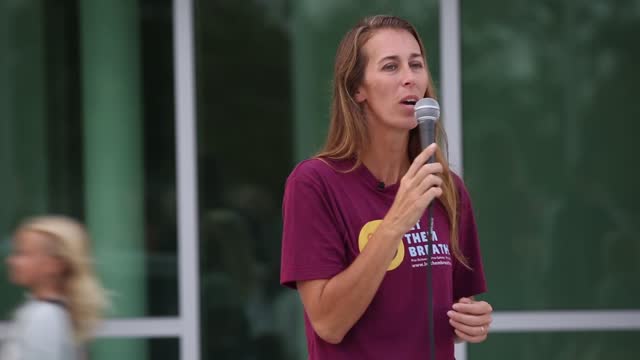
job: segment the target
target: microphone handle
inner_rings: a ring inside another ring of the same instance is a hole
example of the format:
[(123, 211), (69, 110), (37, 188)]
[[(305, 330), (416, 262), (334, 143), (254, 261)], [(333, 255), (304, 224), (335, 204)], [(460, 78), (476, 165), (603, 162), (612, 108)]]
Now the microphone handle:
[[(435, 353), (435, 333), (434, 316), (433, 293), (432, 257), (433, 243), (434, 220), (433, 219), (433, 201), (427, 208), (428, 225), (427, 248), (427, 264), (426, 268), (427, 276), (427, 308), (428, 314), (429, 360), (436, 360)], [(423, 149), (435, 142), (435, 120), (425, 120), (423, 123), (419, 124), (420, 140)], [(435, 160), (435, 155), (429, 158), (427, 163), (433, 163)]]
[[(435, 138), (435, 120), (428, 119), (418, 124), (419, 128), (420, 141), (422, 149), (424, 149), (436, 141)], [(430, 163), (434, 162), (434, 156), (431, 156), (427, 162)]]

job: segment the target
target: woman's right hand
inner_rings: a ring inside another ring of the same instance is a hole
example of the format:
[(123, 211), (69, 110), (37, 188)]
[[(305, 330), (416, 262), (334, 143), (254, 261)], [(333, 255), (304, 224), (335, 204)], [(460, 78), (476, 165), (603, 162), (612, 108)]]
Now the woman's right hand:
[(415, 226), (429, 204), (437, 197), (441, 196), (442, 192), (441, 186), (443, 181), (439, 175), (443, 170), (442, 164), (434, 162), (432, 163), (427, 163), (428, 159), (436, 154), (437, 146), (435, 143), (427, 147), (416, 157), (406, 173), (400, 181), (399, 188), (394, 201), (390, 209), (383, 220), (384, 227), (389, 231), (400, 237)]

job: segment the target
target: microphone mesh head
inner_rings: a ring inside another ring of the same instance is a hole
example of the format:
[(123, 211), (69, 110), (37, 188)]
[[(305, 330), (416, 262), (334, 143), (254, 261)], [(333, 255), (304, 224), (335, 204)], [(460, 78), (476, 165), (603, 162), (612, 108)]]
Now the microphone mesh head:
[(440, 110), (439, 103), (435, 99), (431, 98), (422, 98), (415, 104), (414, 109), (416, 120), (420, 123), (427, 120), (433, 121), (437, 121), (440, 116)]

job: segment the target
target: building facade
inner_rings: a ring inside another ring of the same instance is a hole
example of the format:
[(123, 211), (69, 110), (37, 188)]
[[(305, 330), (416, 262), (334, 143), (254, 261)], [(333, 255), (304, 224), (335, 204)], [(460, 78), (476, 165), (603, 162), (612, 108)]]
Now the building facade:
[[(635, 359), (640, 352), (640, 283), (636, 279), (640, 272), (640, 174), (632, 145), (639, 125), (640, 46), (640, 0), (567, 0), (562, 2), (395, 0), (369, 1), (205, 0), (0, 0), (0, 199), (0, 256), (10, 253), (12, 230), (21, 219), (32, 214), (61, 213), (79, 218), (90, 226), (99, 274), (113, 294), (113, 310), (88, 350), (91, 359), (307, 359), (301, 306), (296, 293), (278, 285), (282, 194), (286, 177), (296, 163), (319, 149), (327, 129), (333, 59), (340, 37), (361, 17), (382, 12), (402, 16), (414, 23), (423, 37), (442, 108), (452, 167), (463, 175), (473, 197), (490, 291), (484, 296), (496, 309), (491, 337), (483, 344), (457, 346), (457, 359)], [(13, 308), (23, 297), (22, 291), (8, 284), (4, 267), (0, 272), (0, 337), (4, 334)]]

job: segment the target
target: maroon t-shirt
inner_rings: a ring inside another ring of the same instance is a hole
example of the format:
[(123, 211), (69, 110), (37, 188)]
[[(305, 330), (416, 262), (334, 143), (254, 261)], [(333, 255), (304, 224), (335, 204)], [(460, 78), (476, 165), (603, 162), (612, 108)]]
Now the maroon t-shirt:
[[(301, 162), (288, 177), (283, 204), (284, 227), (282, 244), (281, 283), (294, 289), (296, 280), (329, 279), (346, 269), (356, 258), (392, 204), (398, 188), (398, 183), (380, 190), (377, 180), (364, 165), (350, 172), (341, 172), (354, 166), (352, 161), (327, 161), (312, 159)], [(420, 360), (428, 358), (428, 321), (425, 241), (428, 235), (428, 216), (426, 211), (415, 227), (405, 234), (396, 254), (377, 292), (368, 308), (346, 335), (340, 344), (335, 345), (323, 341), (314, 331), (305, 312), (305, 324), (310, 360), (338, 360), (369, 359)], [(469, 270), (459, 263), (452, 254), (449, 238), (449, 221), (444, 207), (437, 201), (433, 207), (434, 225), (432, 257), (436, 359), (454, 359), (454, 334), (446, 313), (457, 298), (483, 293), (486, 289), (475, 222), (468, 193), (459, 177), (455, 176), (459, 197), (459, 245), (473, 271)]]

